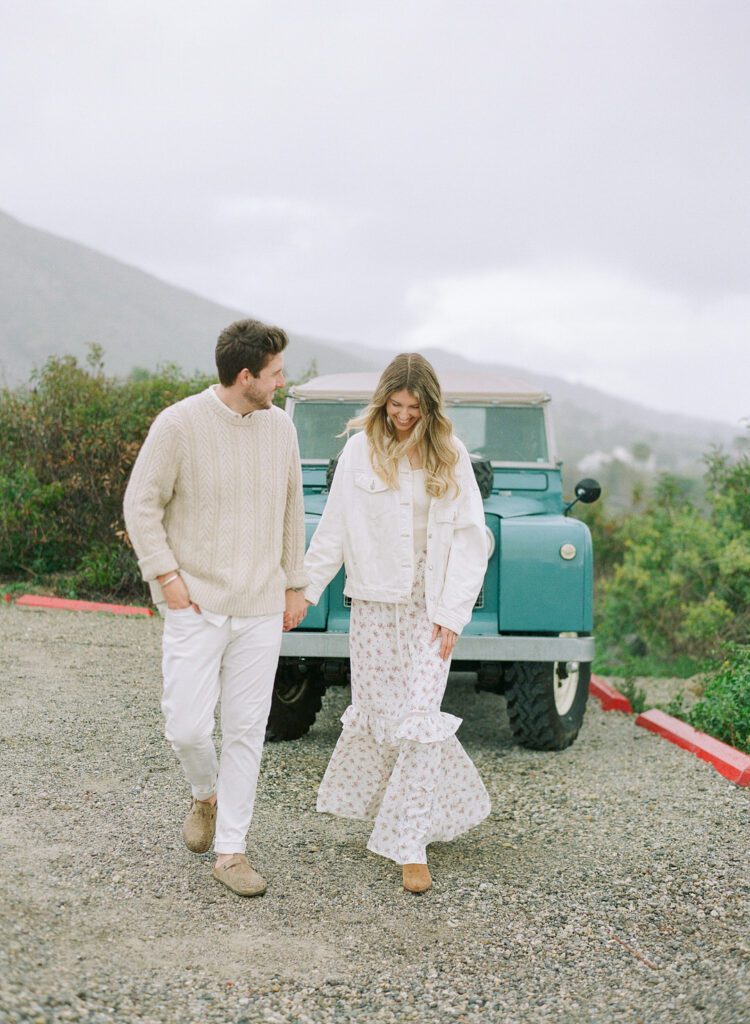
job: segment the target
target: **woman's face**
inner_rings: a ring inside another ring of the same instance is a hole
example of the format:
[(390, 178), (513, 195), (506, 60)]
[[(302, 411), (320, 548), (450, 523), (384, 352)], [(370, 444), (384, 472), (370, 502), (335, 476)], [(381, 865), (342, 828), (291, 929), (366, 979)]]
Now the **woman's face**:
[(418, 399), (405, 389), (389, 395), (386, 404), (386, 412), (392, 423), (398, 440), (403, 441), (410, 435), (421, 417), (420, 405)]

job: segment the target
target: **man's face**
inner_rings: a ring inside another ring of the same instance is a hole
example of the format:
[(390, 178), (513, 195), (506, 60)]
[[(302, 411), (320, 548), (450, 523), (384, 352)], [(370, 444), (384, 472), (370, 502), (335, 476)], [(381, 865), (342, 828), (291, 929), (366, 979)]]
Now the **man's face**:
[(267, 409), (271, 407), (276, 389), (284, 385), (285, 381), (283, 370), (283, 354), (280, 353), (271, 357), (257, 378), (249, 375), (248, 380), (242, 392), (242, 398), (255, 410)]

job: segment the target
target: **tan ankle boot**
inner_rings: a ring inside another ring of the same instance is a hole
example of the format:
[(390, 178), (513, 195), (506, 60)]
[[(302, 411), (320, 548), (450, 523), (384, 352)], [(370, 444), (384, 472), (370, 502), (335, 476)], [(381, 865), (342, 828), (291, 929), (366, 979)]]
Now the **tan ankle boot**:
[(206, 801), (193, 799), (191, 808), (183, 824), (182, 834), (185, 844), (192, 853), (205, 853), (210, 849), (215, 834), (217, 806)]
[(426, 864), (403, 864), (403, 886), (407, 891), (418, 894), (426, 891), (432, 886), (432, 879), (428, 868)]

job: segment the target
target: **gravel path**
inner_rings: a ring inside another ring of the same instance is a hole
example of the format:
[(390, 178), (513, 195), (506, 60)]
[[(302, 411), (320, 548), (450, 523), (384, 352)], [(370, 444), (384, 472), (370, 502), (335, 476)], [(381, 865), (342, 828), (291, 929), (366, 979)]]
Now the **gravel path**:
[(188, 802), (176, 761), (161, 735), (158, 621), (0, 607), (2, 706), (0, 764), (5, 782), (0, 817), (4, 854), (0, 860), (0, 1021), (173, 1022), (451, 1022), (745, 1022), (750, 1020), (750, 923), (748, 851), (750, 791), (735, 788), (704, 763), (591, 702), (582, 734), (572, 748), (556, 755), (525, 751), (511, 744), (501, 697), (474, 693), (470, 675), (452, 675), (444, 707), (466, 719), (459, 735), (490, 789), (494, 812), (482, 826), (455, 842), (430, 848), (435, 887), (422, 898), (403, 893), (397, 867), (363, 851), (368, 827), (315, 814), (314, 792), (335, 741), (349, 690), (332, 689), (312, 733), (298, 742), (267, 746), (249, 853), (270, 884), (265, 898), (241, 901), (210, 878), (210, 857), (194, 857), (182, 846), (178, 830)]

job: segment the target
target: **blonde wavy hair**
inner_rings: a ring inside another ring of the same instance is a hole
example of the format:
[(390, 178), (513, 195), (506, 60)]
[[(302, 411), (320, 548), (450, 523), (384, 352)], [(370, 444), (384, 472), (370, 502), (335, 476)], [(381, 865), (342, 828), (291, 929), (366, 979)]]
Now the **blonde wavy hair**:
[[(370, 402), (360, 415), (348, 422), (346, 430), (363, 429), (369, 441), (371, 462), (374, 470), (391, 488), (398, 489), (398, 462), (414, 445), (421, 449), (427, 494), (440, 499), (451, 491), (456, 497), (460, 491), (456, 475), (459, 453), (453, 441), (453, 425), (444, 412), (441, 388), (436, 374), (430, 363), (417, 352), (397, 355), (383, 372)], [(386, 409), (388, 398), (404, 389), (418, 401), (421, 415), (409, 437), (404, 441), (399, 441)]]

